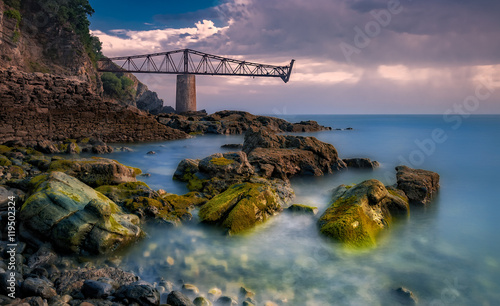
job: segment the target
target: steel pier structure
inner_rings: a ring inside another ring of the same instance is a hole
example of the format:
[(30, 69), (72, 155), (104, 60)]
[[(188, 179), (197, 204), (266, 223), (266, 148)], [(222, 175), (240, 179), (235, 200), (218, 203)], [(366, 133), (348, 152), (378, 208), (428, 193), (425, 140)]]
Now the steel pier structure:
[(289, 81), (294, 63), (293, 58), (288, 66), (277, 66), (250, 62), (227, 58), (197, 51), (190, 49), (182, 49), (173, 51), (141, 55), (117, 57), (111, 58), (103, 58), (98, 61), (98, 71), (105, 72), (174, 74), (177, 74), (176, 105), (176, 112), (196, 111), (196, 94), (195, 75), (249, 76), (252, 77), (279, 77), (286, 83)]

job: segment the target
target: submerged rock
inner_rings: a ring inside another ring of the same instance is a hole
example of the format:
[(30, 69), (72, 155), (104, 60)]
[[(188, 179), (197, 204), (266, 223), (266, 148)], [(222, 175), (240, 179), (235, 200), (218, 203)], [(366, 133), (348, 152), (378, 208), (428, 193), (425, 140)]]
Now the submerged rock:
[(373, 169), (377, 168), (381, 165), (376, 161), (372, 161), (368, 158), (349, 158), (347, 159), (343, 159), (343, 160), (349, 168)]
[(20, 212), (20, 219), (25, 227), (42, 240), (51, 242), (56, 248), (64, 252), (102, 254), (109, 253), (138, 239), (142, 234), (137, 216), (124, 213), (120, 207), (103, 195), (76, 179), (61, 172), (51, 172), (53, 173), (38, 176), (31, 180), (34, 192), (26, 201)]
[(271, 186), (261, 183), (253, 183), (247, 182), (233, 185), (223, 192), (219, 194), (202, 206), (199, 212), (199, 215), (202, 222), (219, 225), (227, 229), (230, 234), (238, 233), (251, 228), (278, 212), (281, 211), (284, 204), (283, 200)]
[(418, 169), (413, 169), (406, 166), (396, 166), (397, 188), (404, 191), (410, 202), (410, 204), (417, 205), (424, 205), (428, 204), (438, 191), (439, 187), (439, 182), (440, 176), (436, 173), (431, 171)]
[(418, 301), (417, 297), (413, 294), (413, 292), (408, 289), (403, 287), (400, 287), (395, 290), (394, 291), (394, 295), (396, 299), (397, 302), (401, 305), (415, 305), (419, 302)]
[(150, 284), (144, 281), (138, 281), (131, 284), (122, 286), (116, 291), (115, 296), (118, 300), (125, 300), (129, 303), (136, 303), (142, 306), (156, 305), (160, 305), (160, 295), (156, 289)]
[(294, 212), (307, 213), (315, 215), (318, 213), (318, 209), (319, 208), (306, 205), (298, 204), (292, 204), (288, 209), (289, 211)]
[(186, 296), (182, 293), (177, 291), (173, 291), (168, 295), (167, 300), (167, 304), (171, 305), (172, 306), (195, 306), (195, 304)]
[(389, 227), (394, 216), (409, 215), (408, 200), (395, 193), (388, 191), (384, 185), (378, 180), (368, 180), (352, 187), (343, 185), (339, 186), (334, 192), (331, 205), (324, 213), (318, 221), (321, 233), (340, 241), (348, 245), (357, 247), (374, 246), (376, 243), (376, 236), (383, 229)]

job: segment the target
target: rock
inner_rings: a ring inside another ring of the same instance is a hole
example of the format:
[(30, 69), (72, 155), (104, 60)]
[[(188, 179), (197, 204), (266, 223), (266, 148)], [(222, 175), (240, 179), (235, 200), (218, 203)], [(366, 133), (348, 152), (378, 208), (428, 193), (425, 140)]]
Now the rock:
[(57, 295), (57, 293), (53, 285), (49, 280), (42, 278), (30, 278), (25, 279), (22, 285), (21, 289), (23, 296), (39, 296), (45, 299), (48, 299)]
[(199, 212), (199, 216), (201, 221), (206, 223), (219, 225), (227, 229), (230, 234), (238, 233), (251, 228), (257, 224), (264, 221), (276, 213), (282, 210), (283, 201), (271, 187), (267, 185), (259, 183), (242, 183), (233, 185), (223, 192), (219, 194), (202, 206)]
[(81, 149), (76, 143), (72, 142), (71, 141), (68, 145), (66, 152), (68, 154), (79, 154), (81, 153)]
[(83, 286), (85, 280), (94, 280), (107, 283), (106, 279), (110, 279), (114, 281), (113, 287), (116, 288), (136, 282), (139, 278), (132, 273), (126, 272), (120, 269), (111, 267), (107, 267), (105, 268), (88, 269), (64, 270), (58, 278), (55, 284), (57, 291), (61, 294), (68, 294), (74, 291), (79, 291)]
[(96, 154), (108, 154), (113, 152), (114, 151), (113, 148), (105, 144), (101, 144), (97, 145), (93, 145), (92, 148), (92, 152)]
[(395, 297), (397, 301), (400, 305), (415, 305), (419, 302), (415, 295), (411, 291), (406, 288), (402, 287), (400, 287), (395, 290), (394, 291)]
[(160, 295), (156, 289), (150, 284), (146, 282), (142, 281), (138, 281), (131, 284), (122, 286), (116, 291), (115, 296), (118, 300), (126, 300), (130, 303), (136, 303), (142, 306), (153, 305), (159, 305), (160, 301)]
[(222, 291), (218, 288), (213, 288), (208, 291), (208, 297), (213, 301), (214, 301), (219, 297), (222, 295)]
[(254, 173), (253, 167), (249, 163), (246, 154), (240, 151), (221, 154), (217, 153), (200, 160), (185, 159), (180, 162), (174, 174), (175, 179), (188, 183), (187, 187), (191, 190), (200, 191), (212, 195), (212, 196), (226, 190), (230, 185), (244, 181), (249, 179)]
[(8, 293), (17, 292), (15, 293), (21, 292), (21, 287), (23, 279), (22, 275), (18, 273), (13, 277), (10, 275), (10, 271), (8, 272), (0, 273), (0, 293), (6, 295), (10, 294)]
[(82, 159), (67, 159), (55, 160), (51, 162), (48, 171), (60, 171), (77, 178), (78, 179), (89, 186), (96, 187), (103, 185), (114, 185), (126, 182), (136, 182), (136, 174), (140, 174), (140, 169), (129, 167), (121, 164), (114, 160), (102, 158), (84, 158)]
[(150, 151), (146, 153), (149, 155), (153, 155), (157, 153), (154, 151)]
[(199, 289), (194, 285), (192, 284), (183, 284), (182, 289), (182, 293), (183, 293), (189, 296), (192, 295), (194, 296), (198, 294), (199, 293)]
[(243, 301), (242, 306), (254, 306), (256, 305), (248, 301)]
[(350, 246), (359, 247), (367, 247), (376, 245), (376, 236), (383, 229), (389, 227), (392, 221), (393, 217), (409, 214), (409, 208), (407, 200), (394, 193), (389, 192), (381, 182), (377, 180), (368, 180), (352, 187), (343, 185), (337, 187), (334, 193), (331, 206), (323, 213), (318, 222), (321, 233), (340, 241)]
[(104, 299), (113, 294), (113, 288), (111, 284), (103, 282), (92, 280), (85, 280), (81, 289), (82, 294), (87, 298), (92, 299)]
[(13, 165), (7, 168), (7, 173), (10, 174), (10, 177), (15, 180), (18, 179), (22, 179), (26, 177), (26, 173), (21, 166)]
[(219, 298), (218, 298), (216, 302), (215, 303), (216, 306), (237, 306), (238, 304), (238, 302), (232, 298), (228, 296), (223, 296)]
[(195, 306), (195, 304), (186, 296), (180, 292), (176, 291), (173, 291), (168, 295), (167, 300), (167, 304), (171, 305), (172, 306)]
[(43, 153), (50, 154), (60, 153), (60, 152), (56, 145), (52, 142), (48, 140), (41, 140), (39, 141), (38, 141), (36, 149), (41, 152)]
[(212, 302), (205, 298), (206, 297), (199, 297), (201, 296), (194, 298), (193, 304), (197, 306), (212, 306)]
[(6, 156), (2, 155), (0, 155), (0, 166), (7, 167), (12, 165), (12, 163)]
[(435, 195), (439, 188), (439, 176), (437, 173), (430, 171), (418, 169), (413, 169), (406, 166), (396, 166), (397, 188), (405, 192), (411, 205), (427, 205)]
[(58, 249), (64, 252), (75, 253), (106, 254), (129, 244), (142, 236), (142, 230), (138, 227), (139, 219), (134, 215), (125, 214), (120, 207), (103, 195), (74, 178), (60, 172), (52, 172), (52, 173), (35, 177), (31, 184), (36, 186), (33, 193), (26, 201), (20, 213), (20, 220), (33, 234), (43, 240), (49, 241)]
[(196, 134), (242, 134), (250, 128), (266, 128), (276, 132), (309, 132), (325, 130), (329, 130), (332, 128), (320, 126), (316, 121), (304, 121), (297, 123), (291, 123), (278, 118), (263, 116), (256, 116), (246, 112), (238, 111), (229, 111), (225, 110), (210, 115), (200, 112), (193, 113), (160, 115), (159, 122), (173, 128), (182, 130), (187, 133)]
[(217, 153), (209, 156), (201, 160), (198, 165), (199, 169), (199, 172), (212, 178), (215, 177), (223, 179), (242, 178), (250, 177), (254, 173), (253, 168), (249, 163), (246, 154), (240, 151), (241, 152), (223, 153), (225, 154)]
[(15, 193), (12, 191), (2, 186), (0, 186), (0, 211), (7, 211), (9, 206), (9, 202), (13, 202), (11, 200), (11, 197), (15, 197)]
[(368, 158), (350, 158), (348, 159), (343, 159), (343, 160), (349, 168), (374, 169), (377, 168), (381, 165), (376, 161), (372, 161)]
[(56, 253), (49, 247), (47, 245), (43, 245), (32, 255), (29, 258), (27, 263), (29, 268), (33, 269), (39, 267), (54, 264), (57, 259), (58, 258)]
[(255, 295), (255, 293), (243, 287), (240, 287), (239, 295), (240, 299), (244, 300), (248, 298), (253, 298)]
[(318, 213), (318, 209), (319, 208), (310, 206), (299, 204), (292, 204), (288, 209), (289, 211), (294, 212), (307, 213), (315, 215)]
[(311, 175), (318, 176), (334, 172), (346, 168), (346, 164), (338, 157), (338, 153), (333, 145), (322, 142), (313, 137), (289, 136), (277, 135), (268, 130), (263, 130), (249, 129), (245, 135), (245, 139), (243, 147), (243, 151), (247, 153), (249, 162), (255, 167), (257, 173), (265, 177), (274, 177), (286, 180), (293, 176), (302, 175)]
[(232, 149), (241, 150), (243, 148), (243, 144), (225, 144), (220, 147), (222, 148), (228, 149)]

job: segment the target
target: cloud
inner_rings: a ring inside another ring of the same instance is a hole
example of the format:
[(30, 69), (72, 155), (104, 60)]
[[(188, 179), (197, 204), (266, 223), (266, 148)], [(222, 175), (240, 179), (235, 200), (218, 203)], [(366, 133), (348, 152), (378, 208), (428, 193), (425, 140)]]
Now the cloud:
[[(326, 0), (295, 0), (279, 1), (257, 0), (229, 0), (213, 8), (180, 15), (164, 15), (156, 17), (167, 21), (173, 19), (193, 20), (193, 26), (179, 29), (169, 28), (148, 31), (118, 30), (106, 32), (94, 31), (103, 43), (104, 53), (109, 56), (141, 54), (187, 48), (228, 57), (269, 64), (287, 65), (292, 57), (297, 60), (289, 84), (284, 84), (278, 79), (231, 77), (199, 77), (198, 85), (201, 106), (210, 110), (224, 108), (236, 101), (246, 101), (248, 105), (265, 110), (270, 106), (280, 109), (285, 106), (278, 101), (294, 101), (294, 106), (288, 108), (290, 112), (321, 112), (322, 108), (334, 112), (353, 112), (398, 113), (411, 112), (424, 113), (441, 112), (473, 92), (479, 81), (486, 78), (494, 87), (500, 85), (500, 2), (487, 0), (468, 1), (436, 0), (400, 1), (401, 13), (389, 13), (389, 4), (398, 0), (356, 1)], [(500, 89), (493, 95), (486, 111), (500, 112)], [(359, 51), (352, 54), (352, 62), (347, 62), (340, 44), (349, 44)], [(166, 95), (172, 94), (172, 86), (159, 81), (151, 87)], [(361, 47), (355, 42), (360, 29), (366, 37), (366, 44)], [(375, 35), (368, 35), (366, 29), (376, 30), (375, 23), (380, 27)], [(211, 19), (222, 20), (225, 25), (218, 27)], [(273, 105), (266, 105), (271, 97), (276, 97)], [(301, 105), (300, 100), (308, 102)]]

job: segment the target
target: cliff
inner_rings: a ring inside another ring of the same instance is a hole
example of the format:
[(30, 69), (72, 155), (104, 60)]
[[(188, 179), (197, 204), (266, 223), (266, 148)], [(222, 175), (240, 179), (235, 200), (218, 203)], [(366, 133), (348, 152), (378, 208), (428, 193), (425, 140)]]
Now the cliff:
[[(185, 138), (186, 134), (158, 123), (154, 117), (135, 108), (133, 103), (120, 103), (116, 99), (104, 98), (101, 78), (95, 67), (95, 54), (90, 49), (96, 42), (88, 33), (88, 21), (86, 16), (91, 12), (90, 6), (83, 6), (81, 2), (57, 0), (48, 2), (31, 0), (0, 0), (0, 104), (2, 108), (0, 115), (0, 142), (11, 140), (37, 140), (46, 139), (57, 140), (92, 136), (109, 142), (142, 141)], [(156, 95), (147, 90), (146, 86), (137, 81), (135, 85), (140, 98), (151, 97), (140, 102), (148, 105), (155, 104)]]

